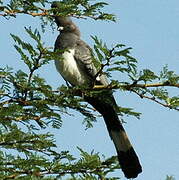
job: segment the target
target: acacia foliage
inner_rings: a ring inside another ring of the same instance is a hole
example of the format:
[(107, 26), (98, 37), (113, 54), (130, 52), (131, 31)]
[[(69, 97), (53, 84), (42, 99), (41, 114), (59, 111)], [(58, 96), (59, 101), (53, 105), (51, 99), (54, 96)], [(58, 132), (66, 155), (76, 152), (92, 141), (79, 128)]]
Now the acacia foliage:
[[(68, 116), (71, 109), (80, 112), (84, 117), (83, 123), (88, 128), (93, 126), (93, 122), (96, 121), (96, 112), (87, 104), (83, 101), (82, 94), (97, 94), (101, 91), (111, 89), (115, 89), (135, 94), (141, 98), (146, 98), (158, 104), (171, 109), (178, 110), (179, 106), (179, 99), (177, 95), (169, 96), (170, 93), (168, 87), (179, 88), (179, 76), (165, 66), (158, 74), (149, 69), (137, 70), (137, 60), (129, 54), (131, 49), (122, 44), (117, 44), (110, 48), (101, 40), (96, 37), (91, 37), (94, 41), (93, 54), (95, 64), (98, 69), (98, 74), (104, 73), (111, 79), (111, 73), (115, 73), (122, 79), (112, 80), (110, 85), (106, 87), (97, 86), (89, 88), (82, 87), (70, 88), (66, 86), (62, 86), (57, 89), (53, 89), (44, 79), (36, 73), (52, 60), (59, 58), (57, 54), (55, 53), (42, 42), (42, 35), (39, 30), (25, 27), (25, 30), (29, 37), (26, 41), (16, 35), (10, 34), (15, 43), (14, 47), (19, 54), (21, 59), (28, 70), (26, 71), (21, 70), (15, 71), (10, 67), (1, 67), (0, 70), (0, 159), (0, 179), (24, 179), (22, 180), (53, 179), (106, 179), (120, 179), (116, 177), (109, 178), (108, 174), (120, 168), (115, 157), (105, 158), (94, 152), (89, 153), (85, 152), (80, 148), (77, 148), (81, 156), (79, 160), (74, 157), (67, 151), (64, 151), (56, 146), (53, 134), (47, 132), (49, 127), (56, 128), (60, 128), (63, 122), (61, 115), (65, 114)], [(11, 0), (6, 4), (0, 1), (0, 15), (6, 19), (13, 18), (18, 18), (19, 14), (34, 16), (41, 18), (41, 24), (44, 31), (49, 23), (53, 28), (53, 11), (55, 10), (50, 8), (51, 1), (37, 0), (26, 1), (18, 0)], [(65, 0), (60, 2), (60, 9), (55, 9), (61, 16), (69, 15), (80, 18), (92, 18), (95, 20), (115, 20), (115, 16), (105, 12), (101, 9), (107, 4), (103, 2), (97, 2), (86, 0)], [(125, 120), (125, 116), (131, 116), (140, 117), (140, 113), (133, 110), (132, 108), (118, 106), (119, 114)], [(42, 128), (46, 129), (46, 133), (43, 133)], [(170, 179), (173, 177), (166, 177)]]

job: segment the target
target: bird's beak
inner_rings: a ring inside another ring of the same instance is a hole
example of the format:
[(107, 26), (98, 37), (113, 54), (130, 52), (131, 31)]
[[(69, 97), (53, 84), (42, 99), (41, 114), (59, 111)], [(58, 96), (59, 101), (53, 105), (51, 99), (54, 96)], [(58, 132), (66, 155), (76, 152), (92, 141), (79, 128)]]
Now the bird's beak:
[(57, 29), (59, 31), (61, 31), (65, 28), (63, 26), (59, 26)]

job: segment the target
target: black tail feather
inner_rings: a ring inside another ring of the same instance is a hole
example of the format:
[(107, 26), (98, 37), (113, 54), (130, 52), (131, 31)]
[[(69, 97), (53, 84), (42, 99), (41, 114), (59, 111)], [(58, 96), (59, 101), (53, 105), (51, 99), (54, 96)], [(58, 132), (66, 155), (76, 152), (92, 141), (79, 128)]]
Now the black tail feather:
[[(105, 121), (109, 134), (115, 145), (118, 156), (119, 163), (124, 174), (126, 178), (135, 178), (139, 175), (138, 174), (142, 172), (142, 168), (140, 164), (139, 160), (131, 144), (123, 127), (119, 119), (114, 107), (116, 104), (114, 99), (113, 96), (109, 95), (107, 100), (99, 98), (102, 96), (94, 97), (85, 97), (85, 100), (93, 106), (103, 117)], [(109, 103), (109, 98), (112, 103)]]
[(138, 174), (142, 172), (142, 168), (140, 164), (139, 160), (132, 146), (128, 151), (124, 152), (123, 151), (119, 152), (117, 151), (119, 163), (124, 174), (126, 178), (135, 178), (139, 175)]

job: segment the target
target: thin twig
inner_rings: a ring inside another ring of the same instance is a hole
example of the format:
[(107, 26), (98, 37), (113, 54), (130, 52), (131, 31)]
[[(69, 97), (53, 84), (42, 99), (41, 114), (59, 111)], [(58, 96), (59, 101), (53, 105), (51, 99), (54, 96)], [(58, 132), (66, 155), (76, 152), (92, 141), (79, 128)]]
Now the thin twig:
[[(39, 55), (36, 59), (36, 62), (32, 65), (34, 65), (33, 68), (30, 69), (30, 72), (27, 83), (28, 85), (29, 86), (30, 86), (32, 78), (34, 71), (38, 69), (39, 67), (39, 63), (43, 55), (43, 52), (39, 50)], [(25, 95), (24, 99), (26, 99), (28, 94), (28, 90), (26, 89)]]
[(143, 94), (136, 92), (138, 91), (132, 90), (130, 91), (133, 92), (139, 96), (141, 98), (143, 98), (151, 100), (157, 103), (158, 104), (159, 104), (170, 109), (174, 109), (178, 111), (179, 111), (179, 108), (172, 107), (171, 105), (163, 103), (157, 100), (156, 99), (154, 96), (152, 97), (147, 96)]
[(110, 61), (112, 57), (113, 59), (114, 55), (113, 52), (115, 49), (116, 48), (112, 48), (109, 52), (109, 56), (107, 57), (106, 58), (106, 63), (105, 64), (101, 64), (101, 66), (97, 73), (96, 74), (94, 78), (94, 85), (96, 81), (98, 76), (100, 76), (102, 74), (105, 67), (110, 65)]

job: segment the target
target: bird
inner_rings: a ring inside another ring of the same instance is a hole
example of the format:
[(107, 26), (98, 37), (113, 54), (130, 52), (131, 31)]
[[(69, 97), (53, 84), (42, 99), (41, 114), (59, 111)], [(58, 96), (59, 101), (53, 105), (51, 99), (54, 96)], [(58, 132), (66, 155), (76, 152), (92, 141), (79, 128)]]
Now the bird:
[[(97, 69), (94, 64), (92, 52), (90, 46), (80, 38), (80, 31), (76, 24), (72, 20), (69, 16), (64, 17), (57, 15), (53, 17), (55, 17), (55, 21), (60, 32), (55, 42), (54, 51), (58, 53), (59, 57), (58, 59), (55, 59), (55, 65), (57, 70), (65, 80), (73, 86), (84, 87), (91, 87), (95, 85), (103, 85), (105, 86), (109, 84), (108, 80), (104, 73), (98, 73)], [(93, 95), (83, 95), (84, 100), (92, 106), (102, 115), (106, 125), (109, 135), (113, 142), (116, 150), (119, 163), (122, 170), (126, 178), (137, 178), (138, 174), (142, 172), (142, 168), (137, 155), (118, 116), (117, 109), (117, 104), (111, 90), (106, 90)], [(52, 3), (52, 9), (57, 7), (56, 3)]]

